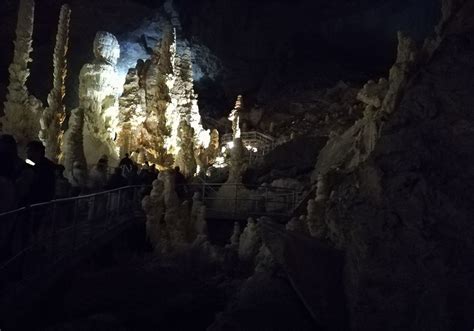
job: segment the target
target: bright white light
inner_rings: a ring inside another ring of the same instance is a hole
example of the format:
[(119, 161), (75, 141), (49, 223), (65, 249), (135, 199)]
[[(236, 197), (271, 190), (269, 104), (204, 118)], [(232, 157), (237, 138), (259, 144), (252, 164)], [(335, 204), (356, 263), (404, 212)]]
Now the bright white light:
[(31, 161), (33, 160), (27, 159), (26, 158), (25, 163), (26, 163), (30, 165), (35, 166), (35, 162)]
[(227, 164), (225, 162), (225, 158), (222, 156), (218, 156), (220, 157), (216, 157), (215, 163), (213, 165), (214, 168), (223, 168), (227, 166)]

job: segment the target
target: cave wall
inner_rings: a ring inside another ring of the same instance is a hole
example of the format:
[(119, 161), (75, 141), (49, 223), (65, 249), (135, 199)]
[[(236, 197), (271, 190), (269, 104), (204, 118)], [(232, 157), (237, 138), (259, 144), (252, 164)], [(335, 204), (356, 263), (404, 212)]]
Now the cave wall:
[(474, 229), (474, 200), (471, 193), (474, 180), (472, 149), (474, 142), (474, 117), (472, 112), (474, 77), (474, 22), (474, 4), (470, 2), (461, 16), (452, 22), (440, 46), (426, 65), (422, 67), (409, 84), (399, 106), (392, 115), (387, 116), (381, 129), (380, 137), (369, 160), (341, 179), (334, 187), (326, 209), (326, 218), (333, 242), (346, 251), (346, 290), (349, 302), (353, 330), (467, 330), (474, 324), (474, 292), (471, 285), (474, 281), (474, 267), (472, 260)]

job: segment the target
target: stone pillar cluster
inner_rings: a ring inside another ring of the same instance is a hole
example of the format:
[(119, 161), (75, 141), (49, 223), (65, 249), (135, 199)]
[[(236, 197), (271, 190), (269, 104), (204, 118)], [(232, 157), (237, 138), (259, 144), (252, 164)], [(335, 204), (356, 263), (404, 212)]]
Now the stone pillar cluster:
[(20, 153), (23, 153), (26, 145), (29, 141), (37, 139), (40, 128), (39, 120), (42, 110), (42, 103), (36, 98), (30, 94), (27, 88), (26, 83), (30, 73), (28, 66), (31, 61), (32, 44), (35, 4), (33, 0), (21, 0), (19, 5), (18, 20), (16, 30), (16, 37), (14, 51), (13, 60), (9, 68), (9, 73), (10, 77), (7, 96), (4, 106), (4, 116), (1, 120), (1, 128), (2, 132), (14, 135), (17, 141)]

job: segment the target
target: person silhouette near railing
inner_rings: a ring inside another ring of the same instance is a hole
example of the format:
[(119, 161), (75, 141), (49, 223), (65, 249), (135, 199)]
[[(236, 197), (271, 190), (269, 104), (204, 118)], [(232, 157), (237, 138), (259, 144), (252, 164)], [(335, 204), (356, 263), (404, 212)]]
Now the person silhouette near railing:
[(27, 158), (33, 163), (34, 181), (29, 196), (29, 204), (31, 204), (49, 201), (54, 199), (55, 195), (56, 177), (56, 164), (45, 157), (45, 147), (41, 141), (32, 141), (27, 144), (26, 149)]

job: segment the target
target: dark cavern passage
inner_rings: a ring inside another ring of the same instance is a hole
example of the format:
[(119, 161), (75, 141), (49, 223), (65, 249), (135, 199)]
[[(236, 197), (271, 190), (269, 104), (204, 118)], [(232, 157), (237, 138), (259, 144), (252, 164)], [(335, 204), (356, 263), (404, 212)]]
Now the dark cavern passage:
[(471, 330), (474, 326), (474, 215), (472, 150), (474, 146), (474, 1), (470, 0), (261, 0), (101, 0), (7, 0), (0, 3), (0, 202), (0, 330)]

